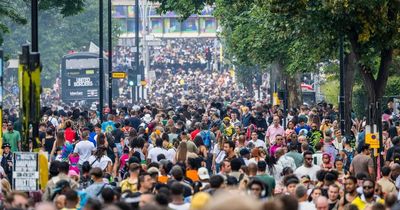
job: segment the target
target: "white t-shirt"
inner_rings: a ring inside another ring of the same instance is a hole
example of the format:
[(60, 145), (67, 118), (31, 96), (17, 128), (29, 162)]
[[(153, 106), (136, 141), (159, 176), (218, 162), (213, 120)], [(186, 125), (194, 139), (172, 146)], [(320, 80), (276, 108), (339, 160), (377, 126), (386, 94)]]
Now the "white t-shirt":
[(93, 143), (87, 140), (83, 140), (83, 141), (78, 142), (75, 147), (74, 152), (75, 154), (76, 152), (79, 156), (79, 160), (78, 164), (82, 165), (85, 161), (88, 161), (90, 156), (92, 155), (92, 151), (96, 150), (95, 149), (95, 147)]
[(218, 144), (215, 144), (214, 148), (213, 153), (214, 154), (216, 158), (215, 157), (215, 162), (218, 164), (222, 162), (224, 157), (225, 157), (225, 152), (224, 150), (220, 150)]
[(312, 203), (307, 201), (302, 201), (304, 202), (299, 202), (299, 208), (297, 209), (302, 210), (314, 210), (316, 209), (315, 204)]
[(189, 210), (190, 206), (190, 203), (185, 203), (181, 205), (177, 205), (170, 203), (169, 203), (168, 207), (174, 210)]
[(254, 144), (255, 147), (261, 147), (266, 148), (266, 146), (265, 142), (259, 139), (258, 139), (255, 141), (251, 140), (247, 143), (251, 143)]
[(92, 155), (89, 158), (88, 162), (92, 165), (92, 168), (97, 167), (101, 168), (103, 171), (107, 168), (108, 164), (112, 163), (111, 159), (108, 156), (104, 155), (99, 159), (96, 158), (96, 156)]
[(151, 162), (158, 162), (157, 160), (157, 156), (160, 154), (164, 154), (167, 159), (167, 150), (164, 149), (159, 147), (155, 147), (151, 149), (150, 149), (148, 154), (147, 159), (151, 159)]
[(172, 149), (168, 149), (166, 152), (166, 159), (172, 162), (173, 162), (176, 154), (176, 151), (175, 150), (171, 148)]
[(312, 165), (312, 167), (308, 168), (303, 165), (301, 166), (295, 170), (294, 174), (300, 179), (301, 179), (301, 177), (305, 175), (309, 175), (312, 182), (313, 181), (317, 181), (316, 173), (320, 170), (320, 167), (316, 165)]

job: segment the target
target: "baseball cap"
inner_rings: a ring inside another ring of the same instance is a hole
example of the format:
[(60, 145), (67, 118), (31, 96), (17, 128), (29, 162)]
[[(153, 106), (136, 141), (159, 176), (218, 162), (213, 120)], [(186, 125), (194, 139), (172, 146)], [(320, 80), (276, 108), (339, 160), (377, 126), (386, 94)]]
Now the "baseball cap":
[(202, 167), (198, 169), (198, 175), (201, 180), (210, 179), (210, 178), (207, 168), (203, 167)]
[(197, 192), (193, 197), (191, 201), (190, 209), (193, 210), (197, 210), (204, 209), (205, 205), (207, 204), (211, 197), (210, 194), (209, 194), (205, 192)]

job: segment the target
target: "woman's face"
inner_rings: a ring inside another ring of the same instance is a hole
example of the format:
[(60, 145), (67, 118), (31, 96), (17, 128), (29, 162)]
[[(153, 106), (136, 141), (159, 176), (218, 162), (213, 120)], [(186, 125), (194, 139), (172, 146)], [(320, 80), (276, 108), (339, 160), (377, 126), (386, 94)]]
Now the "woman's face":
[(341, 170), (343, 169), (343, 162), (341, 161), (336, 161), (335, 164), (336, 169)]
[(330, 157), (327, 155), (323, 155), (323, 163), (328, 164), (330, 161)]
[(320, 196), (321, 196), (321, 190), (319, 189), (315, 189), (312, 194), (311, 196), (314, 201)]
[(287, 187), (287, 192), (291, 194), (294, 194), (296, 188), (296, 184), (294, 182), (293, 184), (289, 184)]

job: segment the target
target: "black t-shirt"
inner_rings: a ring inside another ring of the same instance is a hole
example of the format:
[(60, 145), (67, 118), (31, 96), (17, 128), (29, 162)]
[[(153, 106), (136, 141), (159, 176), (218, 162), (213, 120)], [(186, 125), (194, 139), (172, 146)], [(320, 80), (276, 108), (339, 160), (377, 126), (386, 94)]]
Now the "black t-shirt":
[(113, 150), (115, 150), (113, 149), (117, 147), (116, 146), (114, 142), (115, 141), (109, 141), (108, 144), (107, 152), (107, 156), (111, 159), (114, 164), (115, 162), (115, 155)]
[(124, 139), (124, 134), (120, 129), (116, 129), (112, 131), (112, 134), (116, 142), (118, 143), (122, 140), (120, 139)]
[(44, 138), (44, 147), (45, 151), (49, 153), (49, 155), (51, 151), (54, 143), (55, 142), (55, 138), (51, 136), (52, 137)]

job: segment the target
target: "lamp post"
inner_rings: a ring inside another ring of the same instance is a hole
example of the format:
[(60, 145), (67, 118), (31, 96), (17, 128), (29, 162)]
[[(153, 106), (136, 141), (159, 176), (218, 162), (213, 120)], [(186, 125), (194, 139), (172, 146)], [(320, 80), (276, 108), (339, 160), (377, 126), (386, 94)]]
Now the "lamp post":
[(108, 96), (109, 94), (108, 102), (110, 110), (110, 113), (112, 113), (112, 86), (113, 82), (112, 75), (112, 0), (108, 0)]
[[(135, 71), (139, 73), (140, 71), (141, 73), (140, 68), (139, 55), (140, 51), (139, 42), (139, 5), (139, 0), (135, 0), (135, 44), (136, 48), (135, 59)], [(137, 95), (138, 95), (137, 99), (139, 100), (139, 94), (140, 96), (139, 89), (137, 89)], [(137, 88), (135, 87), (133, 86), (133, 88)]]
[(340, 127), (342, 134), (345, 134), (345, 124), (344, 107), (345, 103), (344, 84), (344, 53), (343, 40), (344, 38), (342, 34), (340, 37), (339, 46), (340, 72), (340, 94), (339, 99), (340, 117)]

